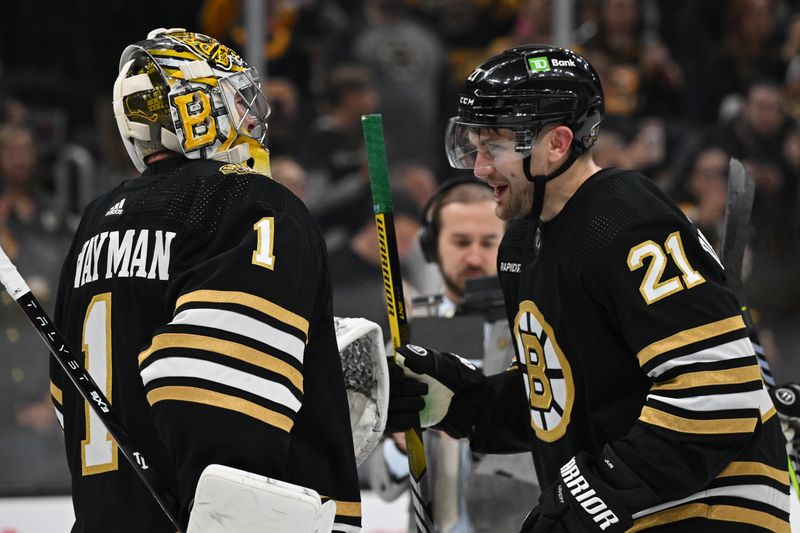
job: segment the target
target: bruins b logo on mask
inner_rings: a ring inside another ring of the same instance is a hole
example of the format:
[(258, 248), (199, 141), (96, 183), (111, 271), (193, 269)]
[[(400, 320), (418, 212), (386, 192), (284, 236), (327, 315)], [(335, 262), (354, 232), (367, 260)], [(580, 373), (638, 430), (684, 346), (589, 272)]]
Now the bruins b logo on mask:
[(196, 90), (171, 97), (172, 103), (178, 114), (178, 119), (183, 137), (182, 141), (185, 153), (213, 144), (217, 136), (216, 120), (212, 113), (211, 99), (206, 91), (200, 90)]
[(519, 360), (526, 374), (525, 386), (529, 399), (529, 404), (532, 427), (540, 439), (551, 443), (564, 435), (570, 419), (574, 396), (574, 384), (570, 366), (555, 338), (552, 328), (532, 301), (526, 300), (520, 303), (514, 326), (514, 334)]

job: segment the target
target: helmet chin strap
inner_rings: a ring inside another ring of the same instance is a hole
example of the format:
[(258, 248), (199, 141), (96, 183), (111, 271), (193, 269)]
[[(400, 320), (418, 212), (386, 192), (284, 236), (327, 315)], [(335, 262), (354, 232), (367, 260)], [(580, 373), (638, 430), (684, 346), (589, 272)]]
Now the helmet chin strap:
[(554, 172), (545, 175), (541, 174), (535, 175), (531, 173), (531, 166), (532, 154), (526, 156), (523, 162), (523, 168), (526, 178), (530, 181), (534, 183), (533, 202), (533, 206), (529, 217), (533, 220), (538, 221), (543, 209), (543, 203), (546, 183), (565, 172), (585, 150), (574, 144), (568, 157)]

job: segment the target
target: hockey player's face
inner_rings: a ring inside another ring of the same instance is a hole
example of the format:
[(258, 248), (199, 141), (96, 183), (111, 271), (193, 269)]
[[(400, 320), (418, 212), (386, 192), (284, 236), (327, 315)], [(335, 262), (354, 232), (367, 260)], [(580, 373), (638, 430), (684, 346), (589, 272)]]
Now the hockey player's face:
[(503, 220), (510, 220), (523, 217), (531, 211), (532, 207), (533, 184), (526, 178), (522, 165), (527, 163), (526, 159), (513, 152), (516, 143), (513, 131), (508, 129), (501, 129), (495, 130), (483, 129), (472, 140), (476, 147), (476, 157), (474, 171), (475, 176), (483, 180), (494, 189), (494, 198), (496, 202), (496, 216)]
[(445, 282), (449, 298), (457, 300), (463, 296), (466, 282), (470, 278), (496, 275), (496, 262), (498, 247), (504, 231), (504, 224), (495, 214), (495, 202), (485, 201), (467, 203), (457, 202), (444, 205), (439, 212), (439, 228), (437, 244), (438, 263)]

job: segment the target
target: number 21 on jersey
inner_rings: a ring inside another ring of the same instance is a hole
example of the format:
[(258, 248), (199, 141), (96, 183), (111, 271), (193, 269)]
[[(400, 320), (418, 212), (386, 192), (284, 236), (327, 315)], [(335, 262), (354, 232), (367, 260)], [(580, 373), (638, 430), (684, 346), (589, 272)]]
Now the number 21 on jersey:
[[(627, 265), (632, 272), (644, 266), (645, 260), (649, 259), (645, 275), (640, 286), (640, 293), (648, 305), (686, 288), (691, 288), (704, 282), (705, 278), (690, 265), (686, 256), (679, 231), (670, 234), (666, 240), (663, 247), (652, 240), (645, 241), (631, 248), (627, 258)], [(680, 278), (676, 276), (666, 280), (662, 279), (668, 260), (670, 256), (681, 272)]]

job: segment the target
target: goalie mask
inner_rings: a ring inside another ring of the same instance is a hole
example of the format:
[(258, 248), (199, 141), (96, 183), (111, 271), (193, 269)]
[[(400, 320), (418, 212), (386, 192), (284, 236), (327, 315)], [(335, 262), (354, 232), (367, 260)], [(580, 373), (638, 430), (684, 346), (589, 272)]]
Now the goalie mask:
[(258, 172), (269, 174), (268, 152), (264, 146), (270, 107), (262, 91), (258, 73), (244, 62), (238, 54), (210, 37), (180, 29), (162, 29), (153, 30), (145, 40), (129, 46), (122, 52), (118, 76), (114, 86), (113, 105), (119, 131), (131, 159), (140, 172), (145, 169), (145, 160), (149, 155), (166, 150), (177, 152), (190, 159), (210, 159), (234, 163), (245, 163)]

